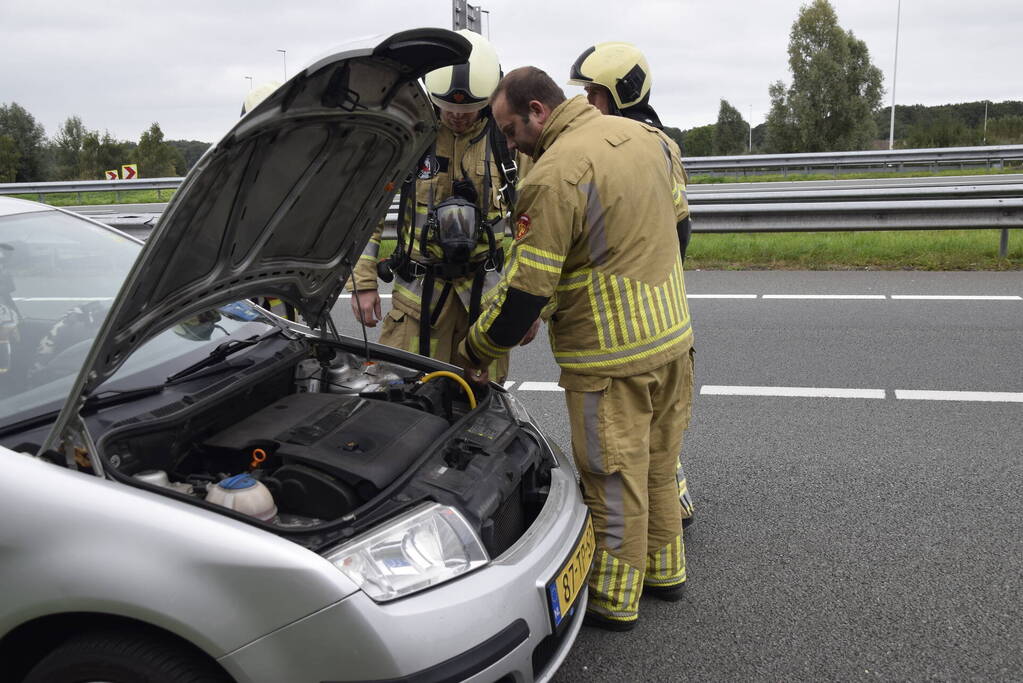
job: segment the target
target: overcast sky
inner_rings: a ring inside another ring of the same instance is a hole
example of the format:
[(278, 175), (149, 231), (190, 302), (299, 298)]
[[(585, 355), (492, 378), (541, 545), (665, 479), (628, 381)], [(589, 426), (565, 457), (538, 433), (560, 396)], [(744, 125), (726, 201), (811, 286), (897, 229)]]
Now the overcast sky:
[[(215, 141), (234, 123), (251, 78), (257, 83), (284, 77), (285, 59), (289, 77), (314, 56), (350, 39), (422, 26), (451, 27), (451, 0), (270, 0), (177, 0), (110, 2), (103, 0), (0, 0), (0, 103), (18, 102), (36, 117), (50, 137), (68, 116), (78, 114), (88, 128), (108, 130), (117, 138), (135, 140), (153, 121), (159, 122), (167, 138)], [(775, 80), (789, 81), (786, 50), (789, 32), (802, 0), (709, 0), (559, 2), (551, 0), (480, 0), (488, 16), (483, 25), (507, 70), (530, 63), (544, 69), (562, 84), (577, 54), (594, 43), (610, 40), (632, 41), (646, 53), (654, 75), (652, 102), (665, 124), (685, 128), (715, 122), (721, 97), (727, 100), (756, 125), (764, 120), (769, 105), (768, 85)], [(903, 0), (895, 103), (930, 105), (964, 101), (1023, 99), (1023, 0)], [(885, 80), (884, 104), (890, 103), (898, 0), (833, 0), (841, 26), (865, 41)], [(567, 95), (581, 94), (581, 88), (565, 86)]]

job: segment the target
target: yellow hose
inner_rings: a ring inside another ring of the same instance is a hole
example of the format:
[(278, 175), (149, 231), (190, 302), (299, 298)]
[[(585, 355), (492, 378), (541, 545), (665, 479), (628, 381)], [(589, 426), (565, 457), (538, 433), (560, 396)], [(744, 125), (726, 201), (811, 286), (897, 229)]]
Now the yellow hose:
[(455, 380), (462, 388), (465, 392), (471, 409), (475, 409), (477, 405), (476, 399), (471, 388), (464, 378), (450, 371), (435, 371), (424, 376), (420, 381), (424, 383), (438, 377), (446, 377)]

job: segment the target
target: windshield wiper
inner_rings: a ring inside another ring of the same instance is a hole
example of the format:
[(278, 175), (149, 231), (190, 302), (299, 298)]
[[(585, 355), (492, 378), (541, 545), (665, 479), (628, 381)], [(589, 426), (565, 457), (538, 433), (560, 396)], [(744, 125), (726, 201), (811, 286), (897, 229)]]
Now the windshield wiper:
[(243, 339), (234, 339), (221, 343), (211, 351), (207, 357), (183, 369), (167, 378), (166, 384), (173, 384), (204, 369), (209, 368), (223, 361), (232, 354), (255, 345), (270, 337), (282, 333), (281, 328), (276, 328), (262, 335), (256, 335)]
[[(159, 394), (164, 390), (164, 385), (153, 385), (127, 390), (102, 390), (96, 394), (89, 396), (82, 405), (83, 413), (94, 413), (99, 410)], [(60, 409), (49, 411), (0, 427), (0, 438), (46, 425), (55, 421), (60, 413)]]

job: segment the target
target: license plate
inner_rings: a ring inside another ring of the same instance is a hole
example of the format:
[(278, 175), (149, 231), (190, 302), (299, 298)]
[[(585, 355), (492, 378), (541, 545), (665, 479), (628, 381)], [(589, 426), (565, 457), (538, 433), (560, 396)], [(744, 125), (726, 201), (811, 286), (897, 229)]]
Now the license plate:
[(595, 551), (595, 539), (591, 518), (587, 516), (586, 525), (569, 558), (551, 581), (547, 585), (547, 595), (553, 624), (556, 629), (565, 618), (573, 613), (574, 605), (585, 586)]

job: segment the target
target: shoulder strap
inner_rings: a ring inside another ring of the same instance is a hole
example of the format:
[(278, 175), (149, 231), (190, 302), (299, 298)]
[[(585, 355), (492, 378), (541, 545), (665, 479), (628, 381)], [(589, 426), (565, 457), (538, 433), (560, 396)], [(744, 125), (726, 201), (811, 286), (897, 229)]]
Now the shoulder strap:
[(506, 137), (498, 128), (491, 118), (488, 124), (489, 134), (489, 143), (497, 164), (498, 171), (502, 185), (498, 188), (506, 204), (509, 209), (514, 206), (516, 195), (516, 188), (518, 180), (518, 171), (513, 154), (508, 148)]

